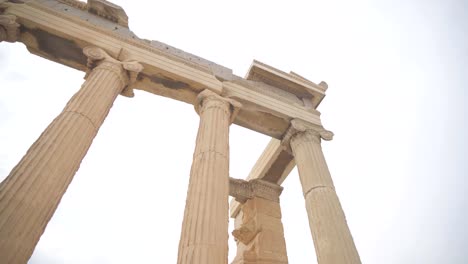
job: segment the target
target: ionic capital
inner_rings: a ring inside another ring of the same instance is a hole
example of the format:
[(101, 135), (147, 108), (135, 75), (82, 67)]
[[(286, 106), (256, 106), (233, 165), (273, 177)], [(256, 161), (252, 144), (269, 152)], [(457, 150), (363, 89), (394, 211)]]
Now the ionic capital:
[(139, 73), (143, 70), (143, 66), (139, 63), (135, 61), (120, 61), (115, 59), (102, 49), (98, 47), (89, 46), (84, 48), (83, 53), (88, 57), (87, 63), (87, 67), (91, 70), (95, 68), (104, 68), (117, 74), (125, 87), (121, 93), (123, 95), (129, 97), (134, 97), (133, 89), (131, 86), (137, 79)]
[(321, 126), (314, 125), (299, 119), (294, 119), (290, 121), (290, 126), (286, 132), (282, 140), (282, 145), (289, 151), (291, 151), (291, 145), (292, 141), (297, 141), (306, 142), (311, 141), (316, 143), (320, 143), (322, 138), (327, 141), (332, 140), (334, 135), (333, 132), (326, 130)]
[(20, 25), (16, 21), (16, 16), (12, 15), (0, 15), (0, 42), (4, 41), (11, 42), (16, 42), (19, 36), (19, 29)]
[(206, 89), (197, 95), (197, 103), (195, 104), (195, 108), (196, 112), (200, 115), (206, 110), (212, 108), (219, 108), (225, 110), (230, 116), (230, 122), (232, 123), (237, 115), (242, 105), (238, 102), (232, 99), (223, 97), (207, 89)]
[(279, 202), (279, 197), (283, 189), (283, 187), (273, 183), (258, 179), (254, 179), (249, 181), (238, 179), (230, 178), (229, 188), (229, 192), (230, 196), (234, 197), (237, 202), (244, 203), (249, 199), (256, 197), (258, 197), (272, 201)]

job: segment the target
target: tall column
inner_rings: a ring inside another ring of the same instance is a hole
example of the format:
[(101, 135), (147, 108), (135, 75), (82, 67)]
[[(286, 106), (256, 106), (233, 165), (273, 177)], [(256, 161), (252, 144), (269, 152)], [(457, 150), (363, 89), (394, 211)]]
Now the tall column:
[[(279, 198), (283, 188), (276, 184), (257, 179), (248, 182), (248, 184), (243, 184), (251, 193), (250, 197), (241, 205), (241, 209), (235, 219), (235, 229), (232, 233), (236, 239), (237, 245), (237, 255), (231, 264), (287, 264), (288, 262), (283, 226), (281, 220), (281, 212)], [(236, 200), (243, 201), (236, 197)]]
[(200, 116), (199, 127), (190, 175), (189, 184), (179, 247), (178, 264), (220, 264), (227, 263), (228, 251), (228, 205), (229, 183), (229, 127), (241, 104), (220, 96), (206, 89), (198, 95), (199, 104), (195, 107)]
[(0, 185), (0, 258), (2, 263), (26, 263), (32, 254), (35, 247), (85, 155), (117, 96), (135, 75), (142, 69), (141, 65), (135, 62), (120, 62), (110, 57), (102, 49), (89, 47), (84, 49), (85, 54), (88, 58), (89, 66), (97, 66), (88, 73), (84, 83), (81, 88), (71, 99), (65, 107), (61, 114), (57, 116), (36, 141), (9, 175)]
[(334, 264), (338, 263), (343, 264), (347, 263), (352, 264), (361, 263), (360, 259), (351, 234), (347, 224), (346, 219), (334, 187), (332, 179), (321, 148), (321, 138), (328, 140), (332, 139), (333, 133), (320, 127), (314, 126), (300, 120), (291, 120), (291, 126), (283, 140), (287, 145), (288, 141), (297, 165), (300, 178), (305, 199), (311, 232), (313, 237), (317, 258), (319, 264)]

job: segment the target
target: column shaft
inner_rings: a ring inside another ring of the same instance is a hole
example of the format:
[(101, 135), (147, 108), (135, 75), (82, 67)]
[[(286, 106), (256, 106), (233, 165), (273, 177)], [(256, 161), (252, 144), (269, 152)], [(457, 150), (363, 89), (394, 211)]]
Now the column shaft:
[(295, 157), (305, 198), (310, 227), (319, 264), (327, 264), (344, 263), (355, 264), (361, 262), (352, 237), (346, 221), (345, 216), (335, 190), (330, 173), (321, 149), (319, 133), (308, 129), (307, 131), (298, 133), (291, 138), (291, 147)]
[(56, 117), (31, 147), (5, 180), (0, 185), (0, 255), (3, 263), (26, 263), (32, 254), (35, 247), (73, 177), (118, 94), (122, 91), (126, 83), (127, 78), (121, 65), (111, 61), (104, 60), (98, 67), (91, 71), (82, 87), (70, 100), (60, 115)]
[(201, 94), (202, 98), (199, 114), (200, 121), (192, 165), (179, 247), (178, 264), (220, 264), (227, 263), (228, 243), (228, 205), (229, 183), (229, 128), (231, 117), (231, 106), (229, 101), (206, 90)]

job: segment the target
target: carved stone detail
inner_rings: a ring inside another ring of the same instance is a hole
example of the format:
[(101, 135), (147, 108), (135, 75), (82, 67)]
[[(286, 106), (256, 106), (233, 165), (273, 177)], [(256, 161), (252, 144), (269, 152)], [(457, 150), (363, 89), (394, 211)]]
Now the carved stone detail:
[(88, 0), (87, 8), (89, 12), (97, 15), (114, 22), (124, 27), (128, 28), (128, 17), (122, 7), (119, 6), (105, 0)]
[(247, 200), (242, 206), (241, 212), (236, 217), (235, 224), (235, 229), (232, 233), (237, 243), (237, 255), (231, 264), (261, 264), (265, 263), (278, 264), (288, 264), (286, 246), (284, 238), (284, 232), (281, 220), (281, 210), (278, 202), (269, 200), (256, 196), (251, 199)]
[(139, 63), (135, 61), (127, 60), (129, 61), (120, 61), (113, 58), (109, 55), (102, 49), (97, 47), (89, 46), (84, 48), (83, 52), (88, 58), (87, 62), (87, 66), (90, 70), (96, 67), (105, 67), (118, 73), (122, 70), (126, 70), (127, 74), (123, 75), (119, 74), (119, 77), (122, 77), (121, 81), (127, 84), (121, 93), (121, 95), (128, 97), (133, 97), (134, 95), (132, 86), (136, 81), (139, 73), (143, 70), (143, 66)]
[(272, 201), (279, 202), (279, 197), (283, 189), (283, 187), (273, 183), (258, 179), (254, 179), (249, 181), (238, 179), (230, 178), (229, 192), (230, 196), (234, 196), (235, 200), (241, 203), (245, 203), (249, 199), (256, 197), (260, 197)]
[(281, 212), (279, 204), (279, 197), (284, 187), (259, 179), (247, 181), (230, 178), (230, 184), (229, 189), (230, 195), (235, 197), (236, 200), (242, 203), (241, 208), (241, 212), (236, 216), (235, 225), (235, 229), (232, 233), (237, 243), (237, 255), (232, 264), (261, 263), (273, 263), (278, 264), (283, 263), (287, 263), (287, 256), (283, 230), (281, 219)]
[(200, 116), (206, 109), (214, 107), (219, 108), (225, 108), (226, 102), (228, 103), (229, 107), (226, 111), (229, 111), (231, 124), (235, 119), (239, 111), (242, 106), (242, 104), (232, 99), (223, 97), (205, 88), (197, 97), (197, 102), (195, 105), (195, 110)]
[(296, 137), (304, 137), (306, 141), (312, 141), (318, 143), (323, 139), (328, 141), (333, 139), (334, 133), (330, 131), (324, 129), (323, 127), (312, 124), (299, 119), (293, 119), (289, 128), (286, 132), (282, 140), (282, 143), (286, 150), (291, 153), (291, 141)]
[[(113, 31), (107, 30), (99, 26), (91, 24), (78, 18), (74, 17), (68, 15), (53, 9), (44, 6), (39, 3), (33, 1), (28, 4), (38, 9), (45, 12), (52, 14), (60, 18), (64, 19), (71, 20), (75, 23), (86, 28), (89, 28), (95, 31), (105, 35), (119, 40), (134, 46), (156, 54), (184, 64), (191, 67), (195, 68), (206, 73), (211, 73), (211, 70), (205, 65), (197, 63), (169, 53), (159, 48), (154, 47), (149, 41), (145, 41), (138, 38), (125, 37)], [(83, 10), (87, 8), (86, 5), (82, 8), (79, 5), (80, 1), (74, 0), (60, 0), (61, 2), (73, 7)]]
[(128, 17), (122, 7), (119, 6), (105, 0), (88, 0), (88, 3), (76, 0), (58, 0), (61, 2), (72, 7), (82, 10), (86, 10), (91, 13), (116, 23), (124, 27), (128, 28)]
[(16, 42), (19, 36), (19, 26), (21, 25), (16, 22), (16, 16), (12, 15), (0, 15), (0, 42), (4, 41), (11, 42)]
[(233, 229), (232, 235), (233, 235), (235, 239), (239, 241), (245, 245), (248, 245), (255, 237), (261, 230), (261, 228), (257, 223), (254, 218), (249, 218), (246, 223), (242, 223), (240, 227), (234, 230)]

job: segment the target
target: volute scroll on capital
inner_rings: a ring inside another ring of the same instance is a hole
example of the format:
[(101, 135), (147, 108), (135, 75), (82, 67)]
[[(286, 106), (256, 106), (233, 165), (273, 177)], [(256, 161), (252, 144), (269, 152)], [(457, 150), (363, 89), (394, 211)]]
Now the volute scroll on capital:
[(322, 139), (329, 141), (333, 139), (334, 133), (330, 131), (325, 129), (321, 126), (315, 125), (299, 119), (294, 119), (290, 121), (290, 126), (284, 136), (282, 140), (282, 144), (289, 152), (291, 149), (291, 141), (294, 137), (299, 136), (305, 136), (315, 142), (320, 143)]
[(16, 22), (17, 17), (13, 15), (5, 14), (4, 15), (0, 14), (0, 42), (5, 41), (10, 42), (12, 43), (17, 41), (19, 37), (20, 29), (19, 31), (20, 25), (20, 24)]
[[(125, 87), (121, 93), (123, 95), (129, 97), (133, 97), (134, 95), (132, 85), (136, 82), (138, 75), (143, 69), (142, 65), (136, 61), (130, 60), (120, 61), (110, 56), (107, 52), (102, 49), (98, 47), (92, 46), (88, 46), (83, 49), (83, 53), (87, 56), (87, 66), (89, 70), (91, 70), (97, 67), (102, 67), (114, 72), (119, 76)], [(90, 73), (88, 71), (87, 75)]]
[(213, 105), (214, 103), (218, 107), (224, 107), (228, 104), (228, 109), (230, 113), (230, 122), (232, 123), (235, 119), (239, 111), (242, 106), (239, 102), (229, 98), (223, 97), (212, 91), (206, 89), (199, 93), (197, 97), (197, 101), (195, 105), (195, 109), (198, 114), (204, 111), (209, 104)]

